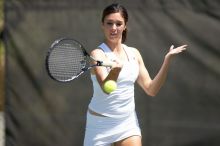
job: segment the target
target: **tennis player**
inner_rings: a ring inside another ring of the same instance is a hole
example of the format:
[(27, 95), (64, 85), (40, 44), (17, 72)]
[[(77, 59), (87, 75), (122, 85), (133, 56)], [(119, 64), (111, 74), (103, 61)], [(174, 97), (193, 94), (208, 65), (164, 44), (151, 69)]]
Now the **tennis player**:
[[(164, 61), (157, 75), (152, 80), (145, 66), (141, 55), (137, 49), (128, 46), (124, 44), (126, 39), (127, 31), (128, 14), (126, 9), (121, 4), (111, 4), (104, 9), (102, 17), (102, 28), (105, 38), (104, 42), (91, 52), (91, 56), (98, 58), (101, 60), (110, 60), (115, 62), (112, 68), (102, 67), (95, 67), (91, 72), (91, 78), (93, 83), (94, 93), (88, 108), (86, 126), (84, 142), (84, 146), (141, 146), (141, 132), (135, 110), (134, 93), (134, 83), (137, 82), (149, 96), (155, 96), (158, 92), (165, 81), (170, 63), (173, 57), (186, 49), (187, 45), (184, 45), (174, 48), (173, 44), (164, 58)], [(109, 94), (106, 94), (103, 90), (103, 84), (108, 80), (115, 80), (118, 86), (116, 90)]]

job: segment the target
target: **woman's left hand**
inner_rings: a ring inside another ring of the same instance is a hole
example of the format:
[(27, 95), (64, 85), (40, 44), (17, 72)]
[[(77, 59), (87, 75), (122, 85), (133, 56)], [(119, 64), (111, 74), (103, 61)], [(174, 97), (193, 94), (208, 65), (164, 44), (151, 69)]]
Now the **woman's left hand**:
[(182, 52), (186, 50), (187, 45), (184, 45), (174, 48), (174, 45), (172, 45), (169, 50), (170, 51), (166, 54), (166, 58), (169, 58)]

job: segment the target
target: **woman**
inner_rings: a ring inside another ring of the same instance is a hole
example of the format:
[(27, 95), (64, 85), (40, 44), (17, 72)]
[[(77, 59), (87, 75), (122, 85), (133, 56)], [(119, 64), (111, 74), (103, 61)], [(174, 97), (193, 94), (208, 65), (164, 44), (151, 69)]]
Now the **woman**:
[[(88, 108), (87, 116), (86, 129), (84, 143), (85, 146), (98, 146), (96, 145), (105, 146), (141, 146), (141, 133), (135, 111), (134, 96), (134, 83), (137, 82), (149, 96), (155, 96), (165, 81), (167, 74), (169, 65), (173, 57), (186, 49), (187, 44), (176, 48), (172, 45), (169, 51), (166, 55), (163, 63), (158, 73), (154, 79), (151, 79), (142, 59), (141, 55), (137, 49), (122, 44), (126, 41), (128, 15), (126, 9), (122, 6), (118, 4), (112, 4), (104, 9), (102, 19), (102, 29), (106, 40), (96, 49), (94, 49), (90, 55), (101, 60), (112, 61), (114, 62), (112, 68), (102, 67), (96, 67), (91, 72), (91, 78), (93, 82), (94, 93)], [(109, 94), (105, 93), (103, 89), (103, 84), (109, 80), (113, 80), (117, 82), (117, 89)]]

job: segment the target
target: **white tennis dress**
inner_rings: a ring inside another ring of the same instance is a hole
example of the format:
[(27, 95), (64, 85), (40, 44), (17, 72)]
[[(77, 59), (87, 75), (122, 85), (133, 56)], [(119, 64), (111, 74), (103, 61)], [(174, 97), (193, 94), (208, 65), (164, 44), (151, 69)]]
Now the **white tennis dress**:
[[(117, 80), (117, 89), (109, 94), (104, 93), (101, 88), (97, 80), (95, 75), (90, 75), (93, 83), (93, 96), (89, 105), (89, 109), (105, 116), (98, 116), (91, 114), (87, 111), (86, 132), (85, 130), (84, 146), (109, 146), (113, 143), (133, 135), (137, 135), (141, 136), (141, 130), (140, 130), (135, 110), (134, 91), (134, 82), (136, 81), (139, 71), (138, 63), (136, 59), (135, 60), (135, 55), (133, 51), (134, 48), (127, 46), (123, 44), (123, 48), (127, 55), (128, 59), (129, 60), (125, 62)], [(103, 50), (107, 57), (111, 60), (115, 60), (115, 56), (109, 47), (103, 42), (99, 47)]]

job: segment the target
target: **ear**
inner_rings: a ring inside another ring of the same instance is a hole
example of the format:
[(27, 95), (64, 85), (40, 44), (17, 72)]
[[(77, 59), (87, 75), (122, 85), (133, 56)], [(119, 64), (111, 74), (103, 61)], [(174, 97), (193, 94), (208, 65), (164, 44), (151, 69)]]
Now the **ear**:
[(125, 24), (124, 29), (125, 31), (127, 27), (127, 26)]

